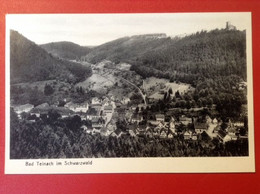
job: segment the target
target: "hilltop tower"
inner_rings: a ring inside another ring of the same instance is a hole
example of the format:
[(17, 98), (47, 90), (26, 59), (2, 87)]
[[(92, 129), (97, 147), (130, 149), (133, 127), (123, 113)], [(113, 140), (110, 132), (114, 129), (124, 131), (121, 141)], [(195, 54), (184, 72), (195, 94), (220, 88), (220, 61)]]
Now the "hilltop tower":
[(236, 30), (236, 27), (233, 25), (232, 25), (230, 21), (227, 21), (226, 24), (226, 30)]

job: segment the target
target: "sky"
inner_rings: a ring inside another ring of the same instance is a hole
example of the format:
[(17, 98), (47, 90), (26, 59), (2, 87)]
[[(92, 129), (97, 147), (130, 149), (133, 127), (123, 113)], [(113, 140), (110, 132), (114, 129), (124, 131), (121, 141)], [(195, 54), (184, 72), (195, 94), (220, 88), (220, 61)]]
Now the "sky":
[(6, 16), (7, 26), (7, 30), (12, 29), (17, 31), (24, 36), (37, 44), (42, 44), (61, 41), (69, 41), (84, 46), (96, 46), (122, 37), (142, 34), (159, 33), (165, 33), (169, 36), (174, 36), (179, 35), (196, 33), (198, 31), (205, 30), (209, 31), (217, 28), (220, 29), (225, 28), (226, 22), (230, 21), (232, 25), (236, 26), (238, 30), (244, 30), (249, 28), (251, 23), (251, 17), (250, 13), (162, 13), (158, 14), (10, 14)]

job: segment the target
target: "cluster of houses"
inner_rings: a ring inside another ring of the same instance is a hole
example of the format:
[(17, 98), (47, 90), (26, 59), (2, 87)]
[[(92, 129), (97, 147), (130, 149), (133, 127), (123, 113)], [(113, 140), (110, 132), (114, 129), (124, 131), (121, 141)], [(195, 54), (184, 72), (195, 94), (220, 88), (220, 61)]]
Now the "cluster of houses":
[[(79, 103), (68, 102), (63, 107), (51, 106), (47, 103), (44, 103), (35, 107), (30, 104), (28, 104), (12, 107), (20, 119), (23, 112), (30, 113), (31, 117), (31, 120), (39, 118), (43, 115), (48, 116), (48, 112), (51, 108), (55, 110), (64, 118), (76, 115), (80, 116), (82, 120), (86, 120), (91, 121), (91, 126), (82, 125), (82, 129), (87, 133), (92, 134), (99, 134), (107, 136), (111, 135), (112, 136), (121, 137), (122, 135), (139, 136), (166, 138), (174, 138), (175, 135), (183, 135), (184, 140), (197, 140), (202, 134), (207, 135), (211, 138), (217, 137), (221, 142), (225, 143), (232, 140), (237, 140), (239, 135), (239, 128), (244, 126), (244, 122), (231, 122), (231, 120), (227, 123), (227, 127), (223, 130), (222, 121), (215, 118), (211, 119), (208, 115), (203, 119), (193, 118), (182, 115), (177, 118), (173, 116), (175, 114), (170, 114), (152, 113), (152, 116), (148, 118), (144, 118), (142, 111), (146, 108), (144, 103), (137, 106), (128, 106), (128, 99), (124, 99), (120, 101), (115, 102), (108, 98), (101, 99), (96, 97), (89, 102)], [(115, 120), (125, 120), (127, 126), (125, 130), (123, 131), (116, 128)], [(182, 128), (180, 131), (179, 129), (182, 124)], [(115, 118), (113, 123), (113, 118)]]
[(32, 116), (35, 116), (28, 118), (32, 121), (43, 116), (48, 116), (48, 112), (51, 110), (54, 110), (58, 112), (61, 116), (63, 118), (69, 117), (77, 115), (81, 117), (82, 120), (87, 120), (87, 119), (91, 121), (93, 126), (97, 127), (104, 126), (104, 120), (108, 119), (105, 117), (109, 114), (112, 114), (113, 110), (113, 103), (108, 99), (107, 98), (103, 100), (98, 98), (93, 98), (90, 103), (86, 102), (82, 103), (77, 103), (69, 102), (64, 105), (64, 107), (59, 107), (55, 105), (49, 105), (48, 103), (44, 103), (37, 106), (35, 106), (31, 104), (27, 104), (16, 106), (12, 106), (13, 110), (17, 113), (19, 119), (20, 118), (21, 120), (22, 113), (28, 113)]
[[(232, 140), (237, 140), (239, 136), (241, 139), (242, 135), (241, 137), (239, 133), (239, 128), (242, 127), (244, 127), (244, 123), (242, 122), (231, 122), (231, 120), (229, 120), (229, 121), (226, 128), (225, 129), (221, 129), (221, 127), (219, 125), (214, 128), (214, 133), (217, 133), (217, 136), (220, 141), (224, 143), (225, 143)], [(247, 138), (247, 136), (242, 137), (245, 138)]]
[[(237, 140), (239, 136), (239, 128), (244, 126), (244, 122), (233, 122), (229, 121), (226, 128), (224, 129), (221, 128), (222, 121), (216, 118), (211, 118), (207, 115), (203, 121), (196, 118), (191, 118), (183, 115), (176, 119), (171, 116), (170, 120), (167, 120), (165, 114), (158, 113), (154, 115), (154, 119), (145, 120), (141, 113), (133, 113), (131, 118), (128, 122), (128, 126), (126, 132), (119, 132), (114, 134), (114, 136), (120, 137), (121, 135), (128, 134), (131, 136), (143, 136), (150, 137), (169, 138), (174, 138), (175, 135), (183, 135), (184, 140), (198, 140), (199, 137), (204, 136), (208, 136), (208, 138), (219, 138), (220, 142), (225, 143), (232, 140)], [(184, 126), (182, 130), (178, 130), (180, 125)]]

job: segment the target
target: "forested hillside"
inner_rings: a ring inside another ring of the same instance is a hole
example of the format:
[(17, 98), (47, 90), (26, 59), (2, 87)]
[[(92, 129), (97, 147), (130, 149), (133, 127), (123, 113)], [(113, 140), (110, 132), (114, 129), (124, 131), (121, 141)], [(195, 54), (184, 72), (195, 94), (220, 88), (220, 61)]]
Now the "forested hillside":
[(43, 49), (17, 32), (12, 30), (11, 29), (10, 36), (10, 65), (11, 83), (29, 82), (56, 79), (71, 82), (76, 82), (80, 81), (84, 79), (91, 74), (91, 69), (78, 63), (75, 63), (64, 60), (58, 59), (49, 54)]
[(161, 45), (166, 44), (168, 44), (166, 43), (172, 39), (168, 38), (167, 38), (165, 34), (149, 34), (147, 35), (139, 35), (128, 37), (124, 37), (104, 44), (96, 47), (85, 57), (86, 60), (92, 63), (96, 63), (101, 61), (105, 59), (110, 60), (115, 62), (124, 61), (125, 61), (136, 58), (137, 56), (141, 56), (145, 53), (154, 49)]
[(238, 117), (242, 104), (246, 104), (246, 90), (241, 90), (240, 86), (242, 82), (246, 81), (247, 70), (246, 59), (246, 35), (245, 31), (222, 29), (216, 29), (209, 32), (203, 31), (181, 38), (171, 38), (164, 36), (157, 36), (147, 35), (127, 37), (119, 39), (97, 47), (85, 57), (88, 61), (94, 63), (107, 59), (117, 63), (121, 61), (131, 63), (131, 70), (136, 72), (144, 78), (153, 76), (159, 78), (164, 78), (168, 79), (172, 82), (179, 82), (191, 84), (195, 89), (192, 97), (188, 97), (186, 101), (189, 105), (192, 98), (199, 106), (216, 104), (218, 109), (222, 115)]
[(206, 78), (216, 78), (219, 76), (224, 76), (237, 75), (246, 82), (246, 33), (238, 30), (216, 29), (209, 32), (203, 31), (181, 38), (172, 38), (168, 37), (164, 34), (157, 34), (141, 35), (121, 38), (96, 47), (84, 58), (91, 63), (96, 63), (106, 59), (117, 63), (121, 61), (132, 63), (132, 69), (144, 77), (154, 76), (167, 78), (175, 81), (179, 81), (196, 85), (197, 81), (203, 77)]
[(235, 30), (216, 30), (218, 29), (209, 32), (203, 31), (183, 38), (177, 41), (171, 41), (167, 44), (162, 45), (152, 50), (147, 52), (143, 55), (139, 55), (133, 67), (133, 69), (145, 77), (148, 77), (152, 75), (167, 78), (193, 84), (194, 82), (202, 77), (209, 78), (214, 78), (220, 76), (224, 76), (237, 75), (245, 80), (246, 80), (246, 34), (243, 32)]
[(61, 58), (72, 60), (78, 60), (83, 56), (87, 55), (91, 50), (92, 49), (88, 47), (84, 47), (74, 43), (70, 42), (62, 41), (64, 42), (54, 42), (41, 45), (40, 46), (44, 49), (49, 53), (50, 53), (54, 56)]
[(247, 71), (246, 58), (246, 36), (245, 32), (234, 30), (214, 30), (209, 32), (203, 31), (197, 33), (183, 38), (169, 44), (162, 45), (153, 50), (148, 52), (136, 59), (131, 68), (133, 70), (144, 77), (149, 77), (153, 76), (161, 78), (166, 78), (173, 82), (174, 81), (191, 84), (195, 89), (194, 93), (186, 98), (186, 104), (188, 108), (190, 103), (195, 101), (198, 106), (210, 106), (214, 104), (221, 115), (227, 117), (234, 117), (238, 118), (241, 112), (241, 105), (247, 103), (246, 90), (241, 89), (241, 83), (246, 80)]

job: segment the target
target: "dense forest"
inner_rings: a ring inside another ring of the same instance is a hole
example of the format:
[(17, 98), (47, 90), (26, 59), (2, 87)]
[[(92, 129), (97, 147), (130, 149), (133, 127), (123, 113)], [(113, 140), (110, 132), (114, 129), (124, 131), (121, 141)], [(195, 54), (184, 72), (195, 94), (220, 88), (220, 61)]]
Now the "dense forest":
[(179, 157), (202, 156), (248, 156), (248, 151), (247, 140), (230, 141), (225, 144), (220, 143), (217, 139), (210, 140), (208, 136), (201, 135), (198, 141), (184, 140), (182, 135), (175, 136), (173, 139), (166, 139), (142, 137), (132, 137), (128, 135), (122, 136), (119, 138), (111, 136), (106, 137), (99, 134), (91, 135), (83, 132), (83, 129), (79, 127), (83, 124), (89, 125), (85, 121), (81, 121), (80, 117), (76, 116), (65, 119), (61, 119), (59, 114), (54, 111), (49, 111), (48, 116), (33, 123), (23, 120), (24, 121), (19, 121), (15, 112), (11, 110), (11, 136), (10, 155), (11, 159), (49, 158), (84, 158), (115, 157)]
[(87, 77), (91, 75), (92, 72), (90, 67), (84, 66), (80, 64), (56, 58), (49, 54), (43, 49), (31, 41), (27, 39), (17, 32), (12, 30), (10, 32), (10, 69), (11, 83), (32, 82), (37, 81), (57, 79), (55, 80), (61, 80), (72, 83), (78, 82), (83, 80)]
[(132, 69), (136, 71), (145, 77), (156, 76), (163, 77), (174, 80), (177, 80), (195, 85), (197, 80), (202, 78), (213, 79), (222, 76), (238, 75), (246, 82), (246, 33), (236, 30), (219, 30), (217, 29), (209, 32), (203, 31), (183, 38), (173, 42), (169, 42), (151, 51), (146, 52), (144, 55), (138, 56)]
[(81, 57), (86, 55), (92, 50), (90, 47), (86, 47), (75, 44), (75, 43), (63, 41), (64, 42), (54, 42), (40, 45), (40, 47), (41, 47), (47, 51), (47, 52), (52, 54), (52, 55), (57, 57), (66, 59), (71, 60), (77, 60), (81, 59)]

